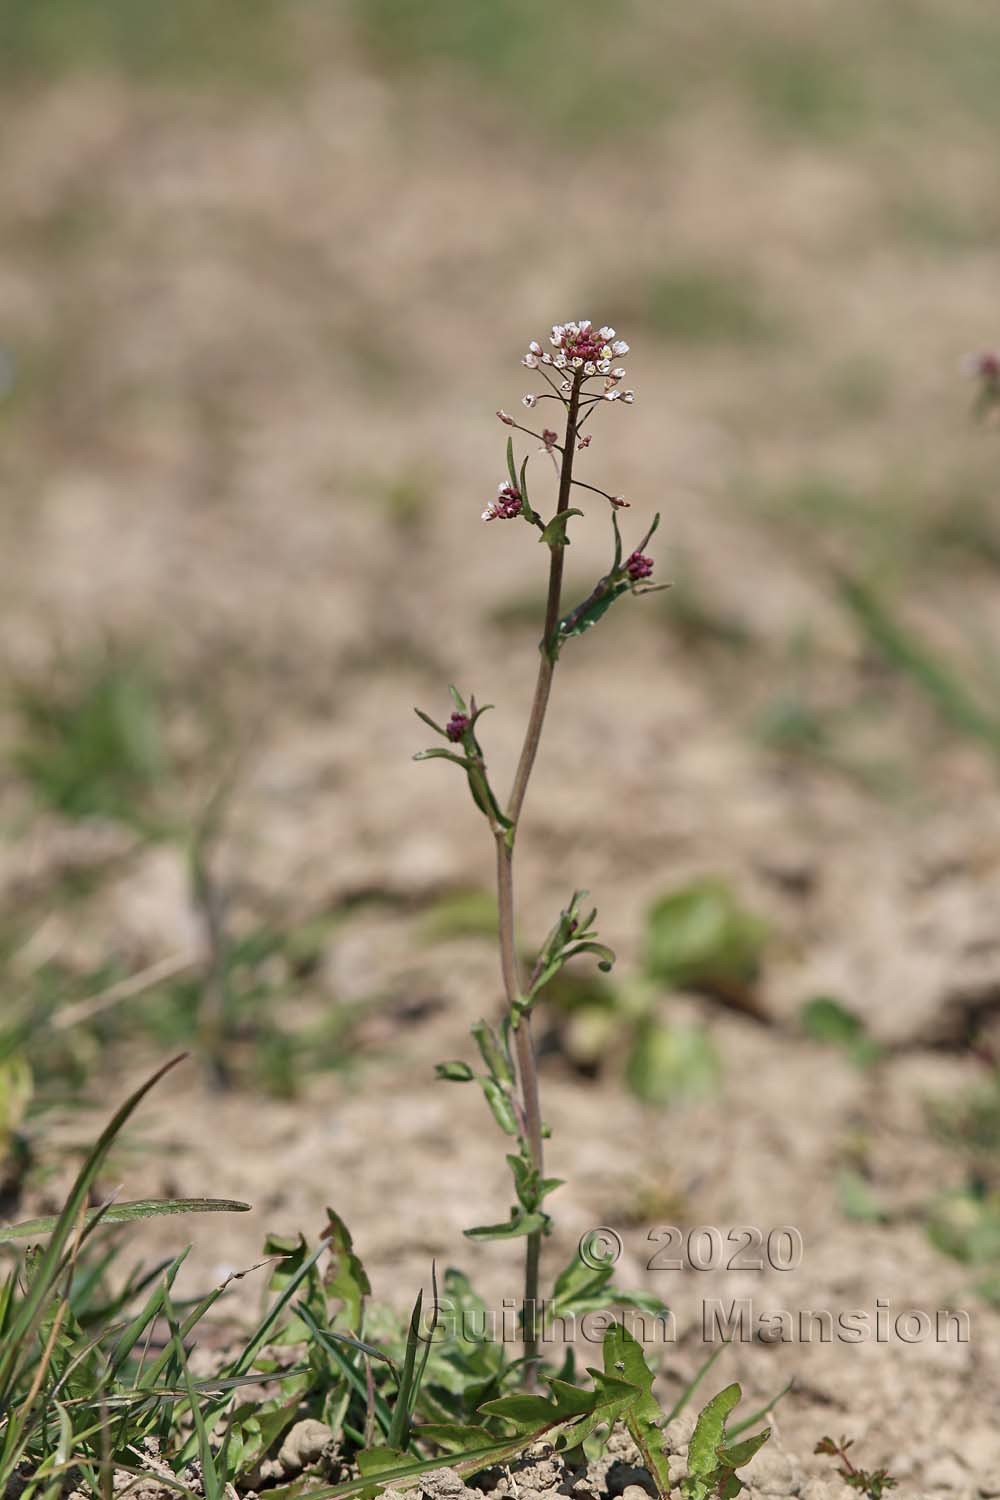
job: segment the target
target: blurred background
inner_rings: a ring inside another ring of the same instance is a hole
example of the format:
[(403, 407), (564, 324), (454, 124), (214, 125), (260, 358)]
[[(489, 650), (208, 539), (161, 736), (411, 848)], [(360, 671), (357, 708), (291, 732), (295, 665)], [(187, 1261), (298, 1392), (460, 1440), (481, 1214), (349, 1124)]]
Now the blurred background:
[[(497, 705), (485, 741), (500, 786), (511, 774), (533, 678), (545, 569), (525, 530), (478, 521), (505, 470), (497, 407), (519, 412), (525, 345), (568, 317), (610, 322), (627, 341), (636, 407), (601, 412), (580, 476), (629, 498), (627, 539), (658, 509), (657, 576), (670, 590), (622, 607), (565, 655), (520, 845), (523, 941), (538, 941), (575, 884), (590, 887), (621, 962), (614, 985), (572, 975), (553, 1002), (545, 1058), (567, 1244), (589, 1224), (744, 1217), (805, 1225), (814, 1294), (936, 1287), (989, 1305), (1000, 1298), (996, 1059), (1000, 608), (999, 436), (974, 417), (960, 358), (996, 338), (1000, 14), (974, 0), (767, 0), (672, 6), (653, 0), (331, 0), (7, 0), (0, 15), (0, 651), (0, 847), (4, 1188), (7, 1211), (53, 1192), (114, 1080), (184, 1045), (199, 1055), (129, 1162), (144, 1181), (251, 1198), (260, 1212), (216, 1231), (202, 1264), (248, 1264), (264, 1227), (300, 1227), (332, 1194), (375, 1268), (420, 1277), (430, 1252), (458, 1254), (462, 1227), (503, 1207), (504, 1168), (475, 1100), (432, 1083), (430, 1062), (461, 1051), (467, 1021), (497, 1008), (488, 836), (448, 766), (410, 762), (426, 740), (410, 705), (446, 716), (449, 680)], [(599, 501), (574, 532), (568, 590), (583, 595), (610, 560), (609, 517)], [(901, 1375), (914, 1431), (930, 1398), (912, 1358)], [(834, 1352), (815, 1382), (843, 1394), (858, 1377)], [(933, 1372), (937, 1402), (972, 1376), (955, 1362)], [(665, 1120), (682, 1121), (691, 1146), (664, 1154)], [(617, 1102), (594, 1140), (596, 1090)]]

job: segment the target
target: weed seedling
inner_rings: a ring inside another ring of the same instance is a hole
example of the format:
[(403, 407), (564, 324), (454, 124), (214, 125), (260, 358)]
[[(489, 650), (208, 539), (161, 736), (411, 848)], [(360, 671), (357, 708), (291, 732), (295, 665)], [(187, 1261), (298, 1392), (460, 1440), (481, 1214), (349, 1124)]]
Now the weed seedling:
[(837, 1443), (831, 1437), (825, 1437), (816, 1445), (815, 1453), (829, 1455), (840, 1460), (839, 1474), (851, 1488), (867, 1496), (869, 1500), (880, 1500), (885, 1492), (896, 1487), (897, 1482), (884, 1467), (871, 1472), (857, 1468), (848, 1455), (848, 1451), (853, 1445), (853, 1441), (842, 1437)]

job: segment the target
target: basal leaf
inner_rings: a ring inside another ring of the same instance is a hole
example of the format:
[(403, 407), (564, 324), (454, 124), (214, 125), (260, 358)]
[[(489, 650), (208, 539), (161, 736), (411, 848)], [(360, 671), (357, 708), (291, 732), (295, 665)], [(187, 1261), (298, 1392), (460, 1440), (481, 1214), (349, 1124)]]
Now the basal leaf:
[(706, 1404), (699, 1416), (689, 1444), (687, 1462), (689, 1475), (703, 1476), (712, 1472), (718, 1465), (716, 1451), (723, 1439), (726, 1419), (738, 1404), (742, 1394), (740, 1385), (734, 1382), (722, 1390)]

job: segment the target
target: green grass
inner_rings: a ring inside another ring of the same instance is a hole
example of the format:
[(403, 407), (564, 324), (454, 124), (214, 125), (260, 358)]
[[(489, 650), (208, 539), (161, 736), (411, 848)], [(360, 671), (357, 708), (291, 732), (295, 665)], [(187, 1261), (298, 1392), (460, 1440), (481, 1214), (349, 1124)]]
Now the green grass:
[(764, 297), (745, 270), (700, 264), (665, 268), (649, 276), (637, 300), (635, 314), (637, 324), (664, 341), (695, 345), (724, 344), (753, 345), (770, 342), (779, 336), (780, 326), (776, 317), (768, 308)]
[(27, 79), (70, 71), (108, 70), (148, 80), (167, 78), (186, 83), (285, 82), (290, 71), (297, 71), (308, 54), (301, 42), (297, 24), (305, 7), (283, 4), (281, 0), (114, 0), (6, 0), (0, 12), (0, 76)]
[(65, 682), (23, 684), (17, 697), (23, 731), (15, 757), (16, 768), (30, 784), (39, 800), (70, 819), (110, 818), (148, 829), (153, 815), (153, 795), (168, 769), (155, 682), (145, 665), (138, 658), (109, 657), (76, 663)]
[[(304, 1467), (315, 1500), (348, 1500), (447, 1464), (468, 1476), (515, 1458), (542, 1438), (568, 1430), (566, 1446), (577, 1446), (620, 1418), (630, 1430), (663, 1495), (670, 1483), (662, 1450), (649, 1444), (648, 1433), (684, 1408), (718, 1352), (688, 1381), (669, 1414), (658, 1408), (641, 1345), (612, 1317), (603, 1340), (604, 1372), (591, 1370), (589, 1385), (576, 1384), (572, 1351), (558, 1372), (546, 1371), (547, 1396), (527, 1395), (521, 1363), (489, 1329), (489, 1310), (461, 1271), (445, 1272), (439, 1311), (437, 1273), (431, 1268), (432, 1309), (424, 1316), (422, 1289), (407, 1320), (371, 1299), (372, 1287), (343, 1219), (331, 1208), (314, 1246), (301, 1237), (269, 1235), (263, 1251), (271, 1273), (263, 1311), (236, 1339), (213, 1337), (210, 1317), (233, 1278), (183, 1303), (176, 1294), (186, 1250), (147, 1269), (124, 1269), (121, 1229), (152, 1216), (244, 1211), (250, 1206), (224, 1198), (88, 1204), (108, 1158), (144, 1097), (180, 1059), (175, 1057), (123, 1103), (88, 1153), (59, 1215), (0, 1230), (16, 1257), (0, 1289), (0, 1491), (29, 1500), (55, 1500), (66, 1484), (102, 1500), (147, 1468), (145, 1456), (155, 1452), (160, 1486), (210, 1500), (257, 1490), (265, 1458), (274, 1477), (298, 1480)], [(692, 1437), (689, 1464), (707, 1483), (750, 1461), (769, 1431), (731, 1446), (767, 1409), (725, 1424), (742, 1394), (733, 1384), (705, 1406)], [(594, 1267), (575, 1254), (554, 1282), (551, 1309), (569, 1319), (618, 1303), (663, 1312), (658, 1298), (616, 1291), (611, 1267)], [(306, 1460), (283, 1459), (285, 1438), (306, 1418), (325, 1434)], [(190, 1356), (194, 1340), (223, 1349), (207, 1373), (194, 1374)], [(345, 1482), (323, 1486), (327, 1446), (351, 1465)]]

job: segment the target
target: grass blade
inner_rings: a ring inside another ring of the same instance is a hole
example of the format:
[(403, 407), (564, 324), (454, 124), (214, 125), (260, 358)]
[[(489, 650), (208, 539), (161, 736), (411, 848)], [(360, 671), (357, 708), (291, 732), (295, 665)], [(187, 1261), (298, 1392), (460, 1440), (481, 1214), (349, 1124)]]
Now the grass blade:
[[(252, 1205), (234, 1200), (197, 1198), (172, 1200), (142, 1200), (113, 1205), (106, 1208), (92, 1210), (83, 1216), (83, 1224), (89, 1228), (98, 1217), (104, 1223), (125, 1223), (152, 1217), (196, 1213), (221, 1212), (247, 1212)], [(13, 1225), (0, 1226), (0, 1243), (21, 1239), (41, 1238), (54, 1232), (61, 1222), (62, 1215), (21, 1222)]]

